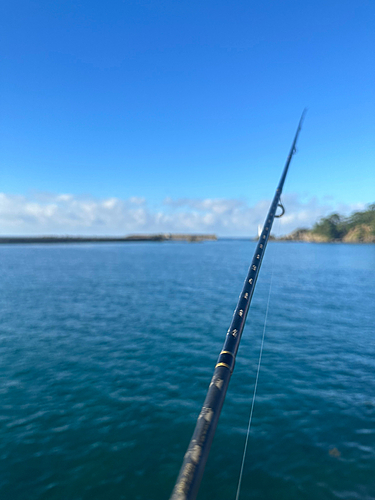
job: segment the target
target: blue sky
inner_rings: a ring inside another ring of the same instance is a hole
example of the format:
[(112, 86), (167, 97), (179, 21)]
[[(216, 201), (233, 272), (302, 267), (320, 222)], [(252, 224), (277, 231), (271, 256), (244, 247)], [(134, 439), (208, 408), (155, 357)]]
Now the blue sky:
[(375, 5), (373, 1), (219, 1), (55, 1), (4, 1), (1, 16), (1, 96), (0, 234), (115, 234), (164, 231), (215, 232), (224, 236), (251, 236), (265, 214), (267, 202), (272, 198), (303, 108), (309, 109), (284, 191), (287, 211), (280, 233), (313, 223), (319, 216), (338, 209), (347, 213), (375, 201), (374, 135), (375, 129), (375, 77), (374, 46)]

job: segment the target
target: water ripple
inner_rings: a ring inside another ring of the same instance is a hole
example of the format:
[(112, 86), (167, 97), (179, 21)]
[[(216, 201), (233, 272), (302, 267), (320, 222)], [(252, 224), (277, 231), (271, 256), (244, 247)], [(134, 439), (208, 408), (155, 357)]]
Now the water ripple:
[[(2, 314), (0, 325), (1, 428), (0, 451), (0, 496), (6, 500), (125, 498), (143, 500), (168, 498), (206, 392), (254, 247), (254, 242), (224, 241), (199, 245), (175, 244), (75, 245), (0, 247), (0, 302)], [(243, 499), (375, 499), (375, 378), (375, 308), (375, 247), (370, 245), (319, 245), (270, 243), (262, 270), (201, 489), (200, 498), (234, 498), (253, 388), (270, 279), (272, 253), (276, 259), (266, 339), (242, 491)]]

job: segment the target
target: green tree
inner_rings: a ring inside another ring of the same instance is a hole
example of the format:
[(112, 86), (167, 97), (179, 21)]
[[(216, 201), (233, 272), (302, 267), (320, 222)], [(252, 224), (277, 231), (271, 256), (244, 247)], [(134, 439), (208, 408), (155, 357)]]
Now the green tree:
[(321, 236), (330, 240), (335, 239), (341, 238), (344, 232), (343, 221), (342, 216), (336, 213), (334, 213), (329, 216), (321, 219), (318, 223), (315, 224), (312, 230), (314, 234)]

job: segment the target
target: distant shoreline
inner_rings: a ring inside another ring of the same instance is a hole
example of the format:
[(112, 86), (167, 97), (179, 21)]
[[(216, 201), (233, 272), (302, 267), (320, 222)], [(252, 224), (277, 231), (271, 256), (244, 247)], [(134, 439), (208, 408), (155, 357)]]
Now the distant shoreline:
[(194, 242), (213, 241), (217, 241), (217, 236), (214, 234), (168, 234), (142, 235), (132, 235), (124, 237), (86, 237), (62, 236), (12, 237), (0, 237), (0, 244), (46, 244), (69, 243), (106, 243), (129, 242), (155, 242), (178, 241)]
[[(207, 241), (258, 241), (258, 237), (218, 237), (215, 235), (183, 235), (175, 234), (173, 235), (138, 235), (123, 237), (83, 237), (51, 236), (29, 237), (0, 237), (0, 245), (19, 244), (70, 244), (93, 243), (121, 243), (144, 242), (179, 242), (197, 243)], [(268, 242), (277, 242), (286, 243), (290, 242), (326, 244), (328, 243), (343, 244), (374, 244), (375, 242), (371, 241), (356, 241), (332, 240), (325, 240), (309, 238), (300, 238), (297, 236), (291, 235), (276, 237), (271, 237)]]

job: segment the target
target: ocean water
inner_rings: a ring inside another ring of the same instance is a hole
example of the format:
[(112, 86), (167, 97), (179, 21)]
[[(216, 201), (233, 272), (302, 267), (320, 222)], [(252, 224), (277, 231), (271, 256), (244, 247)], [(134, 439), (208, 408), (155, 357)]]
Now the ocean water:
[[(0, 498), (4, 500), (100, 500), (109, 499), (160, 500), (169, 498), (208, 386), (256, 244), (249, 241), (223, 241), (198, 244), (176, 243), (152, 243), (0, 246)], [(281, 243), (269, 242), (230, 384), (198, 499), (235, 499), (269, 291), (271, 296), (260, 376), (240, 498), (261, 500), (375, 499), (375, 245)]]

